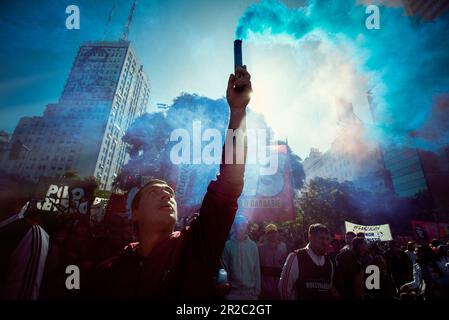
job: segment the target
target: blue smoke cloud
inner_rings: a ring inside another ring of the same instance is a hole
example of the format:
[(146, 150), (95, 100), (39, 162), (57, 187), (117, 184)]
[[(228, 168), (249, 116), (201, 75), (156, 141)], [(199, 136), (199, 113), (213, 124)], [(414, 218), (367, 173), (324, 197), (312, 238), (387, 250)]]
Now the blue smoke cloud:
[(419, 133), (432, 116), (433, 105), (438, 95), (449, 91), (449, 15), (447, 14), (429, 22), (422, 22), (416, 17), (406, 16), (403, 8), (380, 7), (380, 29), (368, 30), (364, 24), (369, 14), (365, 13), (365, 6), (359, 5), (353, 0), (309, 0), (306, 6), (298, 8), (290, 8), (281, 2), (273, 0), (264, 0), (249, 7), (239, 20), (236, 29), (236, 38), (251, 40), (251, 35), (266, 36), (288, 35), (300, 42), (307, 42), (309, 34), (320, 35), (336, 43), (344, 42), (353, 47), (353, 59), (360, 73), (368, 75), (376, 124), (370, 128), (370, 136), (376, 139), (383, 144), (404, 145), (429, 149), (438, 147), (435, 140), (447, 145), (449, 126), (442, 126), (432, 141), (419, 137)]
[[(216, 129), (223, 134), (219, 143), (221, 153), (221, 146), (224, 142), (229, 116), (229, 107), (225, 98), (212, 99), (194, 94), (181, 93), (174, 101), (165, 114), (161, 113), (145, 114), (135, 120), (127, 131), (123, 140), (131, 146), (132, 157), (123, 170), (128, 175), (145, 175), (164, 179), (175, 185), (182, 171), (187, 177), (188, 185), (185, 195), (179, 194), (179, 186), (177, 186), (177, 199), (179, 207), (186, 211), (199, 208), (210, 181), (215, 179), (219, 169), (219, 164), (192, 164), (174, 165), (171, 161), (169, 153), (171, 149), (179, 141), (169, 141), (170, 133), (177, 129), (182, 129), (188, 131), (190, 138), (190, 147), (193, 151), (193, 123), (199, 121), (201, 125), (202, 133), (207, 129)], [(268, 133), (270, 129), (262, 115), (248, 108), (247, 119), (248, 127), (252, 130), (261, 129), (267, 131), (267, 139), (271, 138)], [(298, 168), (299, 159), (293, 162), (294, 170), (293, 175), (296, 188), (302, 186), (302, 167)], [(248, 181), (256, 180), (250, 176), (256, 172), (247, 170), (245, 177), (245, 184), (251, 185)], [(210, 142), (202, 141), (201, 148)], [(190, 159), (193, 160), (192, 153)], [(293, 160), (295, 155), (291, 155)]]

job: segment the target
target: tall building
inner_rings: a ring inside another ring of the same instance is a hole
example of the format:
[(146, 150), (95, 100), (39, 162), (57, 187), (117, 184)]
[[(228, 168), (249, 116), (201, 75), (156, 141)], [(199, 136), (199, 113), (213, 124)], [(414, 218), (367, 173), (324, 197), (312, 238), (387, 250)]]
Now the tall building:
[(428, 190), (428, 186), (425, 177), (418, 151), (416, 149), (406, 148), (395, 148), (391, 147), (382, 149), (385, 166), (389, 172), (391, 177), (393, 188), (396, 194), (402, 197), (410, 197), (422, 191)]
[(5, 147), (8, 143), (9, 141), (9, 134), (2, 130), (0, 130), (0, 146), (1, 148)]
[(10, 145), (14, 146), (2, 165), (8, 172), (16, 173), (36, 181), (42, 176), (59, 176), (68, 171), (77, 171), (82, 177), (93, 176), (99, 179), (102, 188), (110, 190), (120, 168), (127, 160), (126, 145), (121, 139), (132, 121), (146, 111), (150, 92), (149, 82), (130, 43), (125, 40), (121, 41), (85, 43), (79, 49), (59, 101), (46, 106), (43, 116), (27, 117), (21, 118), (11, 138)]
[(429, 192), (432, 198), (435, 210), (434, 211), (435, 219), (442, 221), (449, 221), (449, 142), (448, 145), (443, 149), (434, 152), (422, 150), (418, 150), (418, 152), (428, 187)]
[(367, 190), (385, 191), (390, 189), (388, 178), (383, 168), (378, 150), (373, 149), (362, 156), (349, 152), (342, 151), (338, 144), (344, 140), (337, 139), (333, 144), (330, 149), (323, 153), (315, 148), (311, 148), (309, 156), (304, 159), (303, 166), (307, 182), (316, 177), (334, 179), (341, 183), (349, 181), (354, 183), (356, 187)]
[(338, 123), (343, 127), (327, 152), (321, 153), (317, 148), (312, 148), (308, 157), (304, 158), (303, 165), (307, 182), (316, 177), (334, 179), (340, 182), (351, 181), (358, 187), (363, 189), (380, 191), (391, 189), (389, 178), (383, 165), (382, 156), (377, 145), (369, 142), (363, 138), (364, 132), (364, 127), (362, 123), (355, 114), (351, 103), (341, 101), (338, 106)]
[(449, 0), (402, 0), (403, 5), (407, 14), (411, 16), (416, 16), (420, 17), (423, 21), (429, 21), (434, 19), (439, 16), (444, 14), (449, 11)]
[(9, 152), (9, 143), (10, 135), (4, 131), (2, 130), (0, 130), (0, 163), (7, 155), (8, 150)]
[[(438, 220), (449, 220), (449, 144), (440, 150), (428, 151), (404, 147), (383, 147), (381, 151), (384, 161), (385, 167), (388, 171), (391, 178), (393, 189), (399, 196), (406, 197), (410, 197), (415, 195), (420, 192), (425, 191), (430, 195), (434, 205), (434, 218)], [(402, 0), (406, 12), (409, 16), (417, 17), (422, 21), (419, 23), (426, 23), (439, 17), (449, 12), (449, 0)], [(369, 95), (368, 99), (374, 121), (376, 121), (376, 109)], [(419, 135), (416, 131), (414, 134)]]

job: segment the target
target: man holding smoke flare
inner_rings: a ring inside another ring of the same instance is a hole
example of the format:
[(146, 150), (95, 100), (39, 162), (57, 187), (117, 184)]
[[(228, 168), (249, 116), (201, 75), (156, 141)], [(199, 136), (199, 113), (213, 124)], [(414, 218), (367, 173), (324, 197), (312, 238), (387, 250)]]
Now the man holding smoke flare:
[[(246, 136), (246, 108), (250, 100), (251, 86), (250, 75), (241, 63), (241, 42), (235, 44), (235, 73), (229, 76), (226, 95), (230, 110), (229, 129), (223, 151), (219, 174), (216, 180), (210, 183), (202, 203), (199, 216), (192, 221), (191, 226), (177, 232), (173, 232), (177, 218), (177, 205), (174, 191), (165, 181), (154, 179), (150, 181), (138, 191), (132, 202), (132, 221), (135, 225), (139, 242), (128, 245), (121, 254), (102, 263), (94, 272), (90, 281), (90, 298), (113, 299), (211, 299), (214, 295), (214, 276), (220, 265), (220, 258), (238, 207), (237, 201), (243, 189), (244, 163), (236, 163), (236, 152), (242, 152), (236, 148), (236, 134), (230, 134), (233, 130)], [(233, 158), (232, 164), (225, 160), (225, 150), (231, 150)], [(243, 152), (246, 158), (246, 137)]]

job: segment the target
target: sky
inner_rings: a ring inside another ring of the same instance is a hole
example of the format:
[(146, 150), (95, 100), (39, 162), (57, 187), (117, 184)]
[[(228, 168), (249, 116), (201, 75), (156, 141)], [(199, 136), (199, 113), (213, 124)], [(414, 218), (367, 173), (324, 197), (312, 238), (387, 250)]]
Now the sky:
[[(340, 98), (352, 103), (358, 116), (365, 122), (371, 122), (365, 93), (370, 86), (367, 72), (362, 72), (354, 56), (354, 49), (351, 43), (328, 41), (325, 35), (320, 37), (320, 45), (315, 47), (313, 41), (299, 42), (287, 34), (249, 37), (243, 44), (243, 60), (252, 75), (254, 93), (250, 105), (255, 110), (264, 114), (267, 122), (276, 131), (278, 139), (288, 139), (293, 150), (304, 159), (312, 146), (326, 151), (340, 129), (336, 117), (336, 105)], [(26, 1), (3, 0), (0, 5), (0, 40), (3, 45), (0, 49), (0, 129), (12, 133), (21, 116), (40, 116), (48, 103), (57, 102), (79, 47), (84, 41), (111, 40), (119, 39), (133, 1), (84, 0)], [(251, 5), (260, 1), (240, 0), (188, 0), (139, 0), (135, 11), (129, 38), (150, 80), (151, 90), (149, 111), (155, 111), (157, 103), (170, 104), (181, 92), (194, 93), (215, 99), (224, 97), (228, 75), (233, 71), (233, 42), (238, 21)], [(65, 8), (73, 3), (80, 8), (80, 30), (68, 30), (65, 26)], [(282, 1), (290, 10), (304, 5), (304, 0)], [(115, 3), (115, 7), (111, 24), (106, 28), (109, 13)]]
[[(437, 18), (427, 21), (420, 19), (419, 15), (408, 16), (398, 1), (307, 0), (307, 7), (293, 8), (278, 0), (262, 0), (258, 3), (250, 6), (239, 20), (235, 35), (257, 46), (249, 52), (257, 57), (263, 52), (261, 44), (267, 44), (277, 50), (285, 46), (293, 53), (270, 67), (270, 59), (282, 55), (277, 53), (262, 60), (254, 58), (255, 69), (262, 77), (257, 79), (257, 86), (265, 81), (265, 90), (259, 90), (253, 102), (255, 108), (261, 109), (277, 132), (288, 137), (291, 147), (302, 155), (307, 144), (326, 150), (336, 136), (346, 136), (345, 145), (357, 140), (352, 138), (358, 130), (337, 122), (339, 110), (345, 104), (352, 103), (355, 113), (363, 121), (362, 139), (364, 143), (359, 149), (354, 145), (351, 149), (356, 157), (367, 147), (371, 148), (410, 147), (439, 152), (445, 148), (449, 139), (449, 125), (441, 115), (447, 114), (449, 109), (449, 48), (447, 40), (449, 36), (449, 12), (440, 10)], [(370, 92), (371, 102), (368, 106), (366, 93)], [(375, 117), (374, 123), (371, 118), (370, 106)], [(281, 103), (279, 108), (272, 108), (277, 103)], [(268, 80), (267, 73), (275, 81)]]
[[(39, 115), (48, 103), (56, 101), (61, 93), (79, 46), (86, 41), (94, 41), (103, 39), (110, 10), (115, 2), (116, 7), (106, 39), (111, 40), (119, 39), (133, 1), (72, 1), (2, 1), (0, 13), (0, 40), (4, 44), (0, 50), (0, 107), (1, 117), (0, 128), (11, 133), (20, 116)], [(129, 37), (150, 80), (152, 90), (151, 101), (152, 107), (157, 103), (169, 103), (182, 91), (202, 94), (217, 98), (223, 96), (228, 75), (232, 70), (232, 43), (235, 25), (239, 17), (250, 1), (194, 1), (171, 0), (163, 1), (143, 0), (138, 2)], [(65, 25), (65, 8), (71, 4), (79, 5), (81, 18), (80, 30), (66, 30)]]

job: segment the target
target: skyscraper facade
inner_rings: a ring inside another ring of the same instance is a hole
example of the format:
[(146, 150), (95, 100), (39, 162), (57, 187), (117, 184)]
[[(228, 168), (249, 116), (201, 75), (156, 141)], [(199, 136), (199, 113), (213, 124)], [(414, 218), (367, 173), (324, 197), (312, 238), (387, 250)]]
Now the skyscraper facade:
[(76, 171), (83, 177), (93, 176), (100, 181), (100, 188), (111, 190), (112, 183), (121, 167), (127, 161), (126, 144), (121, 140), (132, 121), (146, 111), (148, 105), (150, 92), (149, 82), (129, 41), (115, 41), (113, 42), (103, 42), (85, 43), (79, 49), (59, 101), (47, 105), (43, 116), (27, 117), (21, 118), (10, 140), (11, 150), (8, 157), (3, 161), (2, 168), (11, 173), (17, 173), (24, 177), (37, 181), (40, 176), (59, 176), (68, 171)]

